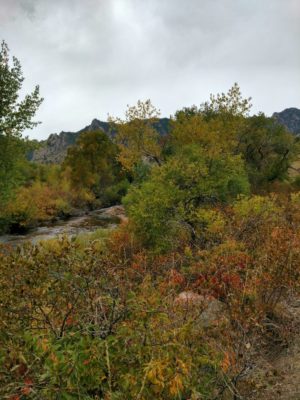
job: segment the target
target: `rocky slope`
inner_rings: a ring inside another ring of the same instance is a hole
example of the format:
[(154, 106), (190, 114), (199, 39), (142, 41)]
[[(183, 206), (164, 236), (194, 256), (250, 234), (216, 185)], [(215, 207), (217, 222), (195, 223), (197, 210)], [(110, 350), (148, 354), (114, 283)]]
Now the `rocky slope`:
[(108, 123), (94, 119), (91, 124), (80, 130), (76, 132), (62, 132), (58, 134), (54, 133), (49, 136), (47, 140), (40, 142), (40, 146), (32, 153), (30, 157), (31, 161), (42, 163), (58, 163), (62, 162), (67, 152), (68, 147), (72, 146), (76, 141), (80, 134), (87, 131), (102, 130), (108, 134), (110, 134), (109, 125)]
[(280, 112), (276, 112), (272, 115), (278, 122), (279, 123), (284, 126), (291, 132), (297, 135), (299, 134), (300, 136), (300, 109), (294, 108), (288, 108)]
[[(94, 119), (91, 124), (80, 130), (76, 132), (62, 132), (58, 134), (55, 133), (50, 135), (47, 140), (40, 142), (39, 148), (32, 152), (29, 156), (30, 160), (35, 162), (44, 163), (61, 163), (65, 157), (67, 152), (68, 147), (72, 146), (74, 144), (81, 133), (89, 131), (101, 130), (111, 137), (115, 134), (110, 128), (109, 123)], [(158, 122), (154, 124), (155, 129), (162, 135), (164, 135), (168, 132), (169, 122), (170, 120), (167, 118), (163, 118), (158, 120)]]

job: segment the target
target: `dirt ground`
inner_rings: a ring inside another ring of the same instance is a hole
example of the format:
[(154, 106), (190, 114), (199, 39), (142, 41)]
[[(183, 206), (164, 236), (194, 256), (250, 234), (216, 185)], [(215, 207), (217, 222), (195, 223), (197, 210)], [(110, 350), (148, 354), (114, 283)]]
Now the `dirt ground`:
[(277, 354), (270, 357), (265, 357), (257, 366), (255, 373), (254, 373), (257, 378), (257, 389), (249, 399), (250, 400), (300, 400), (300, 299), (294, 300), (288, 305), (288, 313), (292, 316), (296, 332), (295, 336), (292, 341), (287, 347), (283, 349)]

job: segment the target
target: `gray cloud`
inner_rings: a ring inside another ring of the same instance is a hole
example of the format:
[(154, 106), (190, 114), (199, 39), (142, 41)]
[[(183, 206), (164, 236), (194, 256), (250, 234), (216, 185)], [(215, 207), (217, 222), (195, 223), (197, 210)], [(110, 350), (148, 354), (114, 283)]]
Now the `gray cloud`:
[(300, 107), (300, 54), (298, 42), (300, 35), (300, 1), (294, 0), (78, 0), (0, 0), (0, 38), (6, 40), (13, 54), (20, 59), (25, 76), (24, 93), (32, 90), (35, 84), (39, 84), (45, 100), (37, 116), (44, 123), (29, 133), (31, 137), (44, 138), (50, 133), (62, 130), (78, 130), (94, 117), (106, 119), (108, 113), (115, 115), (123, 114), (126, 104), (133, 104), (139, 99), (151, 98), (154, 104), (161, 109), (163, 115), (168, 115), (184, 105), (199, 104), (207, 99), (210, 93), (225, 91), (236, 81), (240, 84), (244, 95), (253, 97), (254, 111), (263, 111), (269, 114), (291, 106)]

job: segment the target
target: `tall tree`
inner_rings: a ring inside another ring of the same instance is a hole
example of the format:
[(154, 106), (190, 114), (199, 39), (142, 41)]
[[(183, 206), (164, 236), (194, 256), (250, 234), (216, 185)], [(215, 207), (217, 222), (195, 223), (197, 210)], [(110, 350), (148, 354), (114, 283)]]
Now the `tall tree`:
[(160, 143), (160, 136), (158, 132), (155, 128), (155, 124), (158, 120), (160, 113), (152, 104), (150, 100), (146, 100), (146, 102), (138, 101), (136, 106), (128, 106), (125, 115), (125, 119), (117, 118), (110, 118), (110, 121), (117, 132), (116, 141), (120, 149), (119, 160), (125, 169), (132, 172), (141, 163), (146, 161), (160, 165), (162, 157), (162, 147)]
[(194, 106), (184, 108), (176, 112), (172, 122), (172, 133), (171, 131), (172, 142), (179, 147), (188, 143), (198, 143), (205, 147), (221, 148), (225, 151), (235, 154), (235, 150), (237, 145), (238, 135), (244, 126), (251, 107), (251, 98), (244, 98), (237, 83), (236, 83), (227, 91), (229, 92), (214, 95), (210, 94), (210, 100), (200, 105), (200, 107)]
[(254, 188), (258, 188), (262, 184), (268, 183), (278, 179), (283, 179), (288, 177), (289, 168), (296, 159), (299, 153), (299, 146), (298, 139), (277, 123), (273, 118), (268, 118), (263, 114), (259, 114), (247, 118), (246, 122), (238, 134), (237, 138), (238, 140), (236, 149), (236, 153), (241, 153), (245, 161), (250, 180)]
[(64, 161), (63, 166), (68, 172), (72, 187), (78, 192), (82, 189), (87, 190), (93, 194), (97, 198), (103, 199), (108, 188), (109, 188), (121, 179), (121, 167), (117, 160), (118, 148), (102, 130), (87, 132), (81, 134), (74, 146), (70, 147)]
[(251, 108), (251, 98), (243, 98), (239, 86), (235, 83), (228, 92), (210, 96), (210, 100), (198, 107), (194, 106), (177, 111), (172, 122), (171, 138), (174, 148), (180, 148), (187, 144), (197, 143), (207, 150), (221, 151), (233, 155), (240, 154), (245, 162), (246, 169), (249, 175), (249, 179), (253, 189), (257, 189), (266, 183), (287, 177), (289, 168), (299, 152), (299, 145), (296, 138), (276, 123), (272, 118), (268, 118), (263, 114), (248, 116)]
[(227, 93), (220, 93), (215, 95), (211, 94), (210, 96), (210, 100), (204, 103), (200, 107), (201, 112), (208, 118), (221, 115), (225, 115), (233, 117), (244, 117), (248, 116), (252, 106), (251, 101), (251, 97), (245, 98), (242, 95), (239, 85), (236, 83), (234, 83)]
[(43, 100), (40, 96), (39, 91), (39, 86), (36, 86), (32, 93), (26, 95), (22, 101), (19, 97), (24, 79), (20, 62), (15, 56), (10, 61), (9, 49), (4, 40), (1, 45), (0, 56), (0, 202), (9, 196), (11, 189), (17, 184), (19, 176), (19, 164), (25, 151), (24, 142), (22, 141), (21, 134), (25, 129), (31, 129), (40, 122), (34, 122), (33, 118), (38, 108)]

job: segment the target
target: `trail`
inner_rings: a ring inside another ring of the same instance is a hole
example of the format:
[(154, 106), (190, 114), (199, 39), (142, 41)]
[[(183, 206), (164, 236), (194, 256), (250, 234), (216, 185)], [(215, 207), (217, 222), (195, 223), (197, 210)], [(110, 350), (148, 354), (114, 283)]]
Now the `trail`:
[[(293, 318), (296, 330), (296, 334), (292, 342), (287, 348), (281, 351), (281, 353), (272, 359), (265, 360), (259, 368), (258, 374), (260, 377), (262, 384), (251, 398), (251, 400), (300, 400), (300, 299), (293, 301), (288, 307), (288, 311)], [(258, 381), (258, 386), (260, 386), (259, 379)]]

